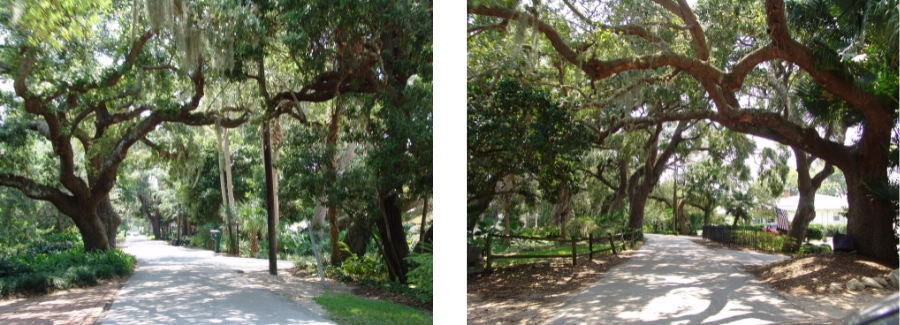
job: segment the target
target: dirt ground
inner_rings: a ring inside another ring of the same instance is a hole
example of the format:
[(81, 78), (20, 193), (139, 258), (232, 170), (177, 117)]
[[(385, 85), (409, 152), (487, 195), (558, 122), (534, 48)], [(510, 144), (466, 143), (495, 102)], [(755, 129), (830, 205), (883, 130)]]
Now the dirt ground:
[(530, 264), (523, 264), (496, 269), (492, 272), (469, 276), (467, 284), (467, 324), (538, 324), (545, 321), (570, 298), (601, 279), (607, 270), (628, 260), (637, 249), (632, 249), (618, 255), (604, 255), (588, 261), (587, 257), (579, 258), (576, 266), (572, 267), (570, 259), (559, 259), (555, 261)]
[[(787, 300), (793, 303), (806, 312), (818, 318), (839, 319), (852, 312), (866, 307), (898, 291), (896, 288), (881, 289), (869, 288), (859, 292), (844, 290), (832, 294), (826, 289), (831, 282), (844, 284), (852, 278), (869, 277), (886, 277), (892, 269), (882, 264), (857, 255), (838, 255), (827, 253), (812, 256), (796, 257), (783, 261), (760, 266), (749, 266), (742, 270), (754, 275), (761, 281)], [(700, 240), (696, 240), (697, 243), (713, 249), (730, 249), (717, 243)]]
[(80, 288), (60, 291), (45, 295), (29, 297), (23, 297), (7, 300), (0, 300), (0, 323), (14, 325), (60, 324), (87, 325), (95, 324), (124, 284), (128, 278), (101, 281), (100, 285), (87, 288)]

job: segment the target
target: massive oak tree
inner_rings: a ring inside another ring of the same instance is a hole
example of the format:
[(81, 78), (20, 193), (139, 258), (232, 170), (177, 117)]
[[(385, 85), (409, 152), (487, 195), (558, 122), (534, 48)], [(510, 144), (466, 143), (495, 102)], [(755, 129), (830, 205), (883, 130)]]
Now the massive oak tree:
[[(813, 40), (796, 38), (789, 25), (785, 1), (769, 0), (736, 5), (716, 1), (702, 2), (697, 6), (704, 9), (699, 17), (686, 1), (656, 0), (618, 3), (592, 13), (571, 2), (561, 9), (536, 6), (524, 11), (496, 4), (469, 3), (468, 12), (471, 17), (485, 19), (501, 30), (512, 20), (534, 28), (561, 60), (575, 67), (594, 82), (601, 82), (614, 76), (640, 71), (661, 74), (676, 73), (692, 79), (705, 93), (714, 108), (702, 110), (684, 110), (628, 118), (662, 120), (709, 119), (735, 131), (754, 135), (799, 148), (835, 166), (844, 173), (848, 187), (849, 212), (848, 233), (854, 237), (858, 252), (897, 264), (896, 238), (892, 226), (894, 218), (890, 201), (869, 195), (864, 184), (887, 184), (888, 151), (892, 129), (895, 123), (897, 102), (889, 95), (879, 94), (871, 82), (860, 82), (853, 73), (829, 65)], [(812, 128), (793, 122), (778, 110), (740, 100), (748, 91), (756, 74), (772, 66), (774, 61), (783, 61), (799, 67), (813, 83), (821, 87), (823, 96), (838, 98), (855, 114), (863, 120), (860, 138), (851, 146), (829, 139)], [(590, 48), (598, 42), (594, 35), (603, 35), (602, 39), (626, 40), (640, 45), (635, 52)], [(628, 19), (606, 19), (622, 13), (627, 13)], [(896, 75), (888, 75), (886, 81), (896, 83)], [(870, 37), (859, 41), (864, 44), (873, 44)], [(896, 52), (896, 44), (883, 50)], [(896, 70), (896, 61), (885, 68)], [(869, 29), (884, 29), (884, 26), (876, 26)]]

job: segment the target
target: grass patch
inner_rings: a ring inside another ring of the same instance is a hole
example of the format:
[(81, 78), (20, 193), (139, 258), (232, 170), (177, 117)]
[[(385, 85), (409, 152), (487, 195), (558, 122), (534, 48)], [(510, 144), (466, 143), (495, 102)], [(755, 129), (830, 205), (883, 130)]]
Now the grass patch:
[(433, 324), (433, 317), (409, 307), (392, 303), (392, 302), (373, 300), (342, 293), (326, 293), (313, 299), (328, 311), (329, 318), (342, 325), (372, 324), (379, 325), (424, 324)]

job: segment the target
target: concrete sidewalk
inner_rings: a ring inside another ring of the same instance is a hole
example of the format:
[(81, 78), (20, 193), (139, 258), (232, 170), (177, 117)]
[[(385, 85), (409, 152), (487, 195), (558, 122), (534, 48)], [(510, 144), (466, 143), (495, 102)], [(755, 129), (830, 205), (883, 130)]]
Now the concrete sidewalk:
[(624, 324), (628, 323), (659, 324), (760, 324), (813, 318), (762, 285), (749, 274), (738, 270), (739, 266), (749, 264), (763, 264), (787, 257), (740, 251), (724, 250), (713, 251), (689, 241), (686, 237), (647, 235), (646, 243), (629, 261), (612, 269), (597, 283), (567, 302), (556, 317), (550, 319), (546, 324)]
[[(249, 281), (238, 274), (238, 270), (245, 272), (268, 270), (268, 260), (217, 256), (209, 251), (170, 246), (163, 242), (146, 240), (143, 236), (127, 237), (128, 246), (124, 251), (137, 257), (136, 271), (120, 291), (100, 324), (308, 324), (334, 324), (285, 298)], [(293, 264), (288, 261), (278, 261), (279, 269), (290, 268)]]

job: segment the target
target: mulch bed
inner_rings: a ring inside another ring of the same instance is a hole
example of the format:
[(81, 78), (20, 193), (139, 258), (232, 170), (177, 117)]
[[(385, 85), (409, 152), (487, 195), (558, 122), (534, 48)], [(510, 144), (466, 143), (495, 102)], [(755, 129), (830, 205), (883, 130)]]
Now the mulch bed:
[[(851, 279), (865, 277), (884, 277), (893, 269), (881, 262), (855, 254), (843, 254), (825, 253), (794, 258), (759, 266), (746, 266), (741, 269), (757, 277), (760, 281), (769, 285), (774, 289), (796, 295), (823, 295), (830, 294), (827, 290), (828, 285), (833, 282), (844, 284)], [(691, 241), (711, 249), (725, 249), (747, 251), (755, 251), (744, 247), (734, 246), (729, 247), (716, 242), (699, 239)]]
[(838, 255), (828, 253), (795, 258), (766, 265), (746, 267), (744, 271), (753, 274), (763, 282), (776, 289), (794, 294), (829, 294), (826, 287), (831, 283), (845, 283), (853, 278), (868, 277), (882, 277), (888, 275), (892, 268), (881, 263), (859, 255)]

